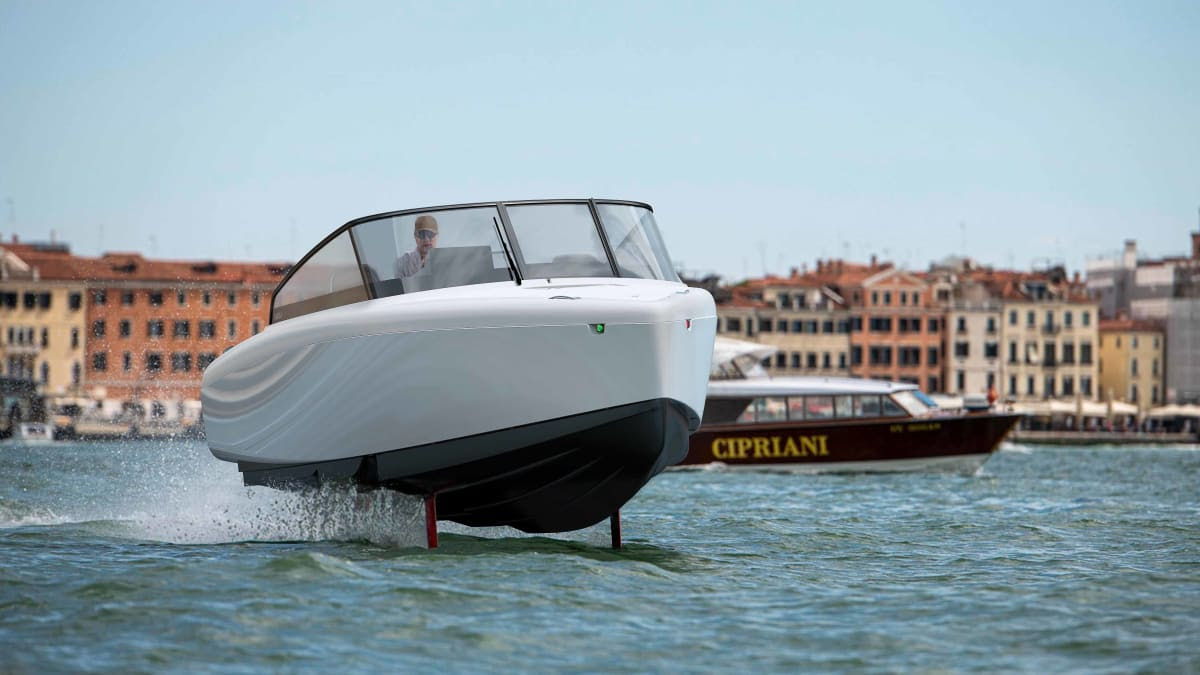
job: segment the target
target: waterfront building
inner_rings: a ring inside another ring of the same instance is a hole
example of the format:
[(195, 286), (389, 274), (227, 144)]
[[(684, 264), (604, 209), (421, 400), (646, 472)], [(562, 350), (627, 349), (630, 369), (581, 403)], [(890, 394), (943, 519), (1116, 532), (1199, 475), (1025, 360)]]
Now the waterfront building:
[[(87, 398), (111, 406), (123, 401), (149, 401), (154, 408), (198, 397), (203, 370), (220, 354), (267, 325), (271, 292), (290, 266), (286, 263), (241, 263), (147, 259), (137, 253), (107, 253), (97, 258), (73, 256), (65, 245), (22, 244), (15, 239), (0, 245), (6, 278), (0, 281), (0, 324), (0, 361), (7, 374), (24, 373), (32, 362), (36, 376), (44, 369), (49, 377), (39, 379), (46, 397)], [(41, 328), (47, 328), (47, 347), (42, 347)], [(26, 293), (34, 298), (32, 310), (26, 306)], [(24, 338), (15, 328), (28, 325)], [(47, 308), (40, 308), (46, 293), (49, 297)], [(30, 329), (35, 340), (32, 349), (28, 341)], [(15, 329), (10, 340), (8, 326)]]
[[(1200, 232), (1192, 232), (1190, 255), (1136, 260), (1136, 243), (1128, 242), (1126, 255), (1119, 265), (1126, 272), (1129, 279), (1127, 293), (1123, 296), (1112, 291), (1113, 314), (1105, 318), (1125, 318), (1155, 321), (1163, 326), (1166, 346), (1165, 362), (1171, 365), (1165, 372), (1165, 403), (1200, 403)], [(1109, 294), (1106, 278), (1110, 269), (1119, 266), (1115, 261), (1099, 261), (1088, 265), (1089, 287), (1107, 309)], [(1132, 271), (1128, 272), (1130, 257), (1134, 259)]]
[(67, 247), (60, 243), (50, 242), (0, 247), (0, 375), (35, 382), (42, 392), (63, 395), (81, 385), (85, 354), (83, 337), (86, 313), (84, 307), (85, 283), (77, 279), (43, 278), (39, 266), (28, 261), (42, 256), (67, 253)]
[(931, 267), (926, 277), (932, 286), (934, 301), (945, 310), (944, 352), (944, 393), (956, 395), (998, 393), (1002, 390), (1003, 364), (1001, 356), (1002, 303), (996, 292), (997, 276), (991, 268), (978, 269), (974, 267), (969, 259), (953, 259)]
[(1165, 402), (1164, 378), (1166, 371), (1166, 336), (1161, 324), (1153, 321), (1126, 319), (1109, 319), (1101, 322), (1099, 329), (1099, 376), (1101, 400), (1134, 403), (1142, 412)]
[(1001, 347), (1003, 354), (1002, 396), (1014, 400), (1029, 400), (1077, 397), (1093, 401), (1097, 395), (1098, 366), (1095, 352), (1098, 342), (1098, 303), (1089, 297), (1077, 274), (1074, 281), (1069, 281), (1061, 266), (1044, 271), (1031, 273), (1011, 273), (997, 279), (1002, 306)]
[(853, 313), (851, 339), (851, 372), (857, 376), (916, 384), (930, 392), (945, 392), (944, 359), (945, 310), (932, 301), (931, 286), (921, 275), (896, 268), (889, 263), (878, 264), (873, 257), (871, 263), (872, 273), (859, 281), (841, 277), (841, 291), (848, 296)]
[(849, 376), (849, 344), (850, 320), (844, 300), (829, 284), (828, 275), (803, 273), (793, 269), (789, 277), (770, 276), (750, 281), (732, 288), (728, 294), (718, 294), (718, 332), (726, 336), (771, 345), (780, 349), (774, 357), (764, 360), (763, 366), (771, 375)]

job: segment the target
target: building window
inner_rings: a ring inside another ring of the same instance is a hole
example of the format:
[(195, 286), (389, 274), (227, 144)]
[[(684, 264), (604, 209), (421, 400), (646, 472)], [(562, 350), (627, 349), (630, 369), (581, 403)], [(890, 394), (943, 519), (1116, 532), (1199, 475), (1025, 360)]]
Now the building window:
[(126, 338), (130, 337), (131, 333), (131, 320), (124, 319), (119, 322), (119, 334), (121, 338)]
[(107, 296), (105, 289), (98, 289), (93, 291), (93, 303), (97, 305), (105, 305)]
[(34, 309), (36, 305), (36, 297), (33, 293), (29, 292), (25, 292), (23, 295), (23, 305), (25, 309)]
[(1062, 392), (1063, 396), (1074, 396), (1074, 384), (1073, 377), (1069, 376), (1063, 376), (1062, 381)]
[(229, 306), (235, 306), (236, 302), (236, 292), (228, 292), (227, 297)]
[(900, 365), (905, 366), (916, 366), (920, 364), (920, 347), (900, 347), (898, 350), (898, 360)]
[(890, 291), (884, 291), (884, 304), (888, 306), (892, 305), (892, 295)]
[(1088, 396), (1092, 396), (1092, 381), (1090, 376), (1081, 376), (1080, 381), (1080, 386), (1082, 394)]
[(1009, 325), (1013, 326), (1017, 325), (1017, 310), (1009, 310)]
[(1043, 396), (1046, 398), (1053, 398), (1055, 395), (1055, 379), (1053, 375), (1047, 375), (1045, 378)]
[(82, 294), (78, 292), (69, 293), (68, 300), (68, 306), (70, 310), (75, 311), (79, 310), (82, 305)]
[(871, 305), (879, 305), (879, 295), (877, 291), (872, 291), (871, 296)]
[(77, 349), (79, 346), (79, 327), (71, 327), (71, 349)]
[(122, 362), (123, 360), (123, 371), (128, 372), (132, 370), (132, 356), (130, 352), (127, 351), (123, 353)]
[(260, 322), (257, 320), (253, 320), (251, 329), (252, 335), (257, 335), (260, 331)]
[(928, 392), (935, 392), (939, 390), (938, 381), (937, 377), (932, 376), (927, 379)]
[(1159, 372), (1158, 363), (1159, 365), (1158, 359), (1154, 358), (1152, 361), (1152, 369), (1151, 374), (1154, 376), (1158, 376)]
[(93, 355), (93, 361), (92, 366), (94, 371), (107, 371), (107, 352), (99, 352), (94, 354)]
[(177, 304), (180, 306), (186, 306), (186, 293), (182, 290), (177, 290), (176, 294), (177, 296)]
[(998, 358), (998, 342), (987, 342), (984, 346), (984, 356), (988, 359), (994, 359)]
[(902, 291), (900, 294), (900, 302), (901, 306), (906, 306), (908, 297), (907, 292)]
[(1016, 363), (1018, 359), (1017, 358), (1017, 343), (1014, 341), (1010, 341), (1009, 345), (1008, 356), (1008, 363)]
[(939, 359), (939, 347), (929, 347), (927, 350), (927, 358), (926, 363), (930, 366), (934, 366), (938, 365)]
[(134, 293), (131, 291), (123, 291), (121, 295), (121, 304), (124, 306), (132, 306), (134, 303)]
[(43, 327), (41, 331), (41, 348), (48, 348), (49, 338), (49, 332), (47, 327)]
[(216, 354), (207, 352), (198, 354), (197, 359), (197, 370), (203, 371), (217, 358)]
[(831, 354), (828, 352), (823, 352), (822, 357), (822, 368), (827, 369), (831, 369)]
[(969, 342), (956, 342), (954, 348), (955, 356), (961, 358), (965, 358), (969, 356)]
[(1031, 327), (1036, 324), (1035, 312), (1031, 310), (1027, 312), (1027, 320), (1026, 325)]
[(773, 326), (773, 320), (765, 318), (760, 318), (758, 322), (758, 329), (760, 333), (765, 332), (772, 332)]
[(788, 333), (788, 321), (783, 319), (779, 319), (777, 323), (777, 331), (783, 333)]
[(177, 352), (172, 354), (172, 372), (187, 372), (191, 370), (191, 354), (186, 352)]
[(850, 356), (851, 364), (852, 366), (861, 365), (862, 361), (862, 346), (851, 346)]
[(186, 338), (190, 337), (190, 322), (186, 320), (177, 320), (173, 322), (173, 336), (176, 338)]
[(986, 329), (987, 333), (992, 334), (996, 333), (997, 329), (997, 322), (995, 317), (987, 317), (987, 325)]
[(163, 293), (160, 291), (148, 291), (149, 304), (152, 306), (161, 306), (163, 303)]
[(92, 326), (92, 333), (94, 337), (104, 337), (106, 330), (105, 320), (94, 320)]
[(1071, 327), (1073, 322), (1072, 321), (1072, 317), (1073, 315), (1071, 311), (1064, 311), (1063, 318), (1063, 325), (1066, 327)]
[(82, 369), (79, 360), (72, 363), (72, 386), (78, 387), (80, 385), (82, 374)]
[(164, 332), (164, 321), (157, 319), (147, 321), (147, 336), (153, 338), (158, 338), (163, 336)]
[(145, 354), (145, 370), (149, 372), (160, 372), (163, 366), (161, 353), (149, 352)]
[(1131, 335), (1131, 347), (1135, 349), (1138, 348), (1139, 344), (1138, 337), (1137, 335), (1133, 335), (1132, 337)]
[(965, 317), (957, 317), (957, 333), (965, 333), (967, 330), (966, 324)]
[(809, 369), (817, 369), (817, 353), (813, 352), (808, 352), (806, 355), (806, 364)]
[(1138, 376), (1138, 362), (1137, 358), (1132, 358), (1130, 362), (1130, 372), (1131, 376)]
[(1016, 396), (1017, 392), (1017, 377), (1014, 375), (1010, 375), (1009, 380), (1008, 394), (1012, 396)]
[(1090, 325), (1090, 312), (1086, 311), (1081, 313), (1081, 321), (1082, 325), (1086, 327)]
[(1130, 397), (1129, 401), (1135, 403), (1138, 401), (1138, 396), (1139, 392), (1137, 384), (1133, 383), (1130, 388)]
[(1159, 401), (1157, 385), (1153, 385), (1151, 391), (1151, 403), (1156, 405)]
[(1035, 393), (1035, 380), (1033, 376), (1028, 376), (1027, 379), (1026, 395), (1033, 396)]
[(203, 305), (207, 306), (211, 305), (211, 292), (205, 290), (202, 294), (202, 301)]
[(200, 320), (198, 323), (198, 334), (201, 339), (210, 339), (215, 337), (215, 321), (211, 320)]
[(956, 373), (956, 384), (958, 393), (962, 393), (966, 390), (965, 379), (965, 372), (959, 369)]
[(259, 306), (261, 300), (259, 291), (255, 291), (251, 293), (251, 300), (253, 306)]
[(791, 352), (791, 367), (794, 369), (799, 369), (801, 366), (801, 353), (797, 352)]
[(870, 365), (890, 365), (892, 362), (892, 347), (888, 346), (871, 346), (869, 349), (869, 361)]
[(1092, 362), (1092, 345), (1088, 342), (1084, 342), (1080, 344), (1080, 353), (1079, 362), (1083, 365), (1090, 365)]
[(939, 320), (936, 318), (930, 318), (928, 321), (928, 332), (932, 334), (933, 333), (937, 333), (939, 329)]
[(869, 324), (870, 332), (885, 333), (890, 333), (892, 330), (892, 322), (891, 317), (883, 318), (871, 317)]

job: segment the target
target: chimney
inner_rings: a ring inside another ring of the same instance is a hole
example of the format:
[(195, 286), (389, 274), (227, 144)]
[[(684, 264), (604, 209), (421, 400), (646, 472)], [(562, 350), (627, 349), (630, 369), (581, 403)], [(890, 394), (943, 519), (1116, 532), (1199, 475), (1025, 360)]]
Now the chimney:
[(816, 262), (816, 269), (818, 274), (823, 273), (824, 271), (824, 265), (822, 260), (818, 259)]
[(1124, 245), (1124, 251), (1122, 263), (1124, 268), (1131, 269), (1135, 268), (1137, 255), (1136, 246), (1136, 240), (1130, 239), (1126, 239)]
[(871, 268), (875, 268), (877, 265), (877, 256), (873, 253), (870, 258), (870, 264)]
[(1200, 260), (1200, 232), (1191, 233), (1192, 243), (1192, 260)]
[(790, 268), (790, 275), (793, 279), (799, 276), (799, 270), (798, 268), (794, 266)]

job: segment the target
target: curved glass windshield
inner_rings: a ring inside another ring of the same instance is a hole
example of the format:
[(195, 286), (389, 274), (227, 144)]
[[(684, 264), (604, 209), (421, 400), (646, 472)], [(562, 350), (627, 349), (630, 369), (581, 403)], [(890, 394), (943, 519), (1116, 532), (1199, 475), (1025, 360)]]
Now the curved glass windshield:
[(580, 200), (486, 204), (389, 214), (346, 226), (297, 264), (272, 297), (272, 322), (373, 298), (466, 285), (522, 280), (526, 278), (621, 277), (678, 281), (649, 208), (636, 204)]
[(621, 204), (597, 204), (597, 210), (622, 277), (629, 277), (677, 281), (678, 277), (667, 254), (651, 211), (644, 207)]
[(362, 223), (351, 228), (373, 298), (440, 288), (512, 280), (512, 276), (500, 238), (499, 213), (496, 206), (435, 211), (390, 217)]
[(586, 203), (509, 206), (507, 211), (517, 243), (518, 258), (523, 275), (530, 278), (576, 277), (610, 277), (614, 275), (590, 209)]
[(368, 299), (349, 235), (345, 232), (328, 242), (296, 269), (275, 292), (271, 320), (278, 321), (322, 310)]

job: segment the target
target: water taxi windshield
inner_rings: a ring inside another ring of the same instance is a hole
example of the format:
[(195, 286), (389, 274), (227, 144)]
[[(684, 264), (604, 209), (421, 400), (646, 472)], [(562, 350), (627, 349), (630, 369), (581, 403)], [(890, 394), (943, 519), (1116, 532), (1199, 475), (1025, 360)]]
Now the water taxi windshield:
[(519, 283), (523, 280), (592, 277), (619, 277), (678, 281), (650, 208), (640, 203), (590, 200), (490, 203), (398, 212), (353, 221), (334, 233), (295, 266), (273, 294), (272, 322), (369, 299), (459, 286), (500, 282)]

